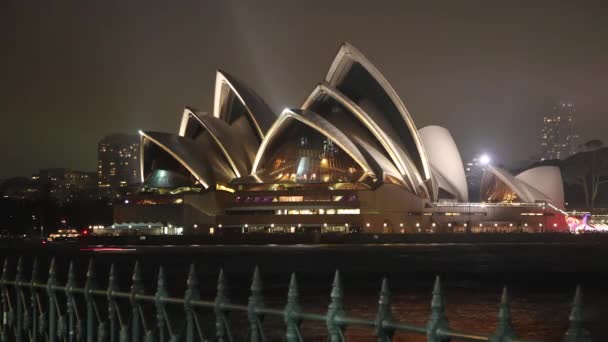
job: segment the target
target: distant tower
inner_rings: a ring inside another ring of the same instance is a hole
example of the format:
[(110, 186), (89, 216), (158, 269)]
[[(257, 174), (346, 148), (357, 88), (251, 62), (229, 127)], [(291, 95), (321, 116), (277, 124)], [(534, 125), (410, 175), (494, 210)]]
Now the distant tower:
[(100, 140), (98, 144), (98, 186), (104, 188), (112, 188), (114, 189), (140, 183), (140, 171), (139, 156), (140, 150), (139, 146), (141, 138), (137, 135), (121, 134), (111, 134)]
[(541, 151), (540, 160), (563, 159), (575, 153), (578, 145), (579, 136), (575, 126), (575, 120), (576, 110), (574, 105), (570, 103), (559, 103), (553, 107), (552, 112), (543, 118), (543, 126), (541, 132)]

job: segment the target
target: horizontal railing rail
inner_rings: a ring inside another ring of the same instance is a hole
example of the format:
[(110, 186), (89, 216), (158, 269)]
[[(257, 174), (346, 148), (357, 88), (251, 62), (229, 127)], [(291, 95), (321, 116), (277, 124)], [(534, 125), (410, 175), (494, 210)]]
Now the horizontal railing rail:
[[(490, 335), (463, 332), (450, 329), (446, 315), (440, 277), (435, 278), (431, 301), (431, 311), (427, 324), (423, 326), (396, 321), (392, 313), (391, 294), (386, 277), (382, 281), (375, 320), (349, 316), (343, 304), (343, 291), (340, 273), (335, 272), (327, 313), (308, 313), (301, 310), (296, 274), (291, 275), (285, 306), (281, 308), (271, 308), (264, 304), (259, 268), (254, 270), (247, 304), (236, 304), (229, 301), (224, 271), (220, 270), (215, 297), (211, 300), (202, 300), (194, 264), (190, 267), (183, 298), (168, 296), (164, 268), (159, 267), (155, 294), (145, 294), (140, 264), (135, 262), (130, 291), (119, 291), (115, 267), (111, 265), (106, 289), (99, 289), (92, 258), (89, 263), (83, 287), (77, 287), (74, 262), (70, 262), (66, 284), (59, 284), (57, 280), (57, 266), (54, 259), (51, 260), (46, 283), (39, 282), (38, 265), (34, 259), (30, 279), (25, 281), (23, 259), (18, 258), (13, 278), (9, 276), (9, 260), (5, 259), (0, 280), (0, 306), (1, 312), (0, 341), (70, 341), (108, 341), (112, 342), (143, 341), (234, 341), (238, 339), (227, 315), (234, 313), (245, 314), (247, 329), (245, 340), (255, 342), (267, 341), (263, 323), (266, 317), (283, 320), (284, 333), (281, 339), (289, 342), (304, 341), (301, 325), (306, 321), (325, 325), (328, 342), (344, 342), (346, 330), (355, 327), (371, 329), (379, 342), (389, 342), (399, 332), (423, 335), (430, 342), (458, 341), (525, 342), (530, 341), (517, 336), (511, 324), (510, 302), (506, 286), (503, 290), (499, 307), (497, 329)], [(566, 342), (591, 342), (590, 333), (583, 327), (581, 287), (577, 286), (569, 317), (569, 327), (562, 340)], [(205, 311), (213, 320), (210, 331), (205, 330), (203, 317)], [(155, 310), (147, 310), (151, 304)]]

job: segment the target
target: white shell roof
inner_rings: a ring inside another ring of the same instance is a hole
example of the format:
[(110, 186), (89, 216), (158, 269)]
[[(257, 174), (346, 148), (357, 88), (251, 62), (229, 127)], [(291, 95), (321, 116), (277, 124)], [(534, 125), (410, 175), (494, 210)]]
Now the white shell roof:
[(464, 202), (468, 202), (468, 189), (462, 160), (459, 151), (453, 138), (448, 130), (439, 126), (428, 126), (418, 130), (432, 168), (439, 177), (436, 177), (437, 186), (451, 193), (460, 201)]

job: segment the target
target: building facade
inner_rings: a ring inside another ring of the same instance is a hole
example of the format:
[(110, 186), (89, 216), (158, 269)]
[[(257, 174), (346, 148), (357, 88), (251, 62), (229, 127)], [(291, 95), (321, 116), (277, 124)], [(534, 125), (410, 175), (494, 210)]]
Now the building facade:
[(572, 155), (577, 152), (579, 141), (579, 136), (575, 125), (576, 109), (574, 105), (570, 103), (560, 103), (555, 105), (550, 113), (543, 118), (543, 125), (541, 131), (541, 149), (540, 160), (556, 160), (563, 159)]
[[(318, 84), (299, 108), (285, 109), (278, 117), (253, 90), (234, 77), (220, 70), (216, 75), (214, 110), (210, 115), (185, 108), (178, 134), (155, 132), (140, 132), (142, 189), (114, 207), (114, 226), (145, 226), (150, 222), (183, 229), (183, 233), (234, 231), (245, 233), (262, 232), (291, 233), (309, 231), (324, 233), (400, 233), (475, 230), (511, 227), (522, 230), (532, 224), (541, 229), (547, 224), (559, 231), (560, 209), (549, 203), (554, 197), (529, 190), (545, 174), (555, 175), (544, 169), (521, 175), (514, 181), (505, 172), (493, 171), (504, 182), (494, 181), (481, 182), (481, 192), (497, 205), (484, 207), (470, 203), (464, 166), (455, 142), (445, 127), (429, 126), (418, 130), (404, 104), (384, 76), (364, 55), (347, 42), (340, 48), (323, 81)], [(547, 207), (555, 221), (538, 221), (548, 211)]]
[(42, 189), (48, 190), (50, 196), (60, 203), (70, 202), (79, 198), (88, 191), (95, 189), (97, 176), (95, 172), (89, 172), (72, 170), (67, 168), (53, 168), (49, 169), (42, 169), (36, 174), (32, 176), (32, 180), (42, 192)]
[(139, 136), (132, 134), (111, 134), (100, 140), (98, 144), (98, 150), (97, 183), (98, 187), (103, 188), (117, 189), (140, 183), (140, 157)]

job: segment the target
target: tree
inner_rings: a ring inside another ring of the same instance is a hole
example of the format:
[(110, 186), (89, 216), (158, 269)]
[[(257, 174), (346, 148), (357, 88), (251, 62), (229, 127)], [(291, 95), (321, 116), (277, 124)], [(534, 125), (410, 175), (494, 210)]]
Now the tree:
[(600, 191), (601, 185), (608, 183), (608, 147), (603, 147), (603, 143), (599, 140), (590, 140), (581, 146), (581, 152), (565, 160), (562, 165), (562, 171), (565, 182), (572, 185), (577, 185), (581, 187), (584, 193), (586, 206), (588, 210), (593, 210), (595, 206), (595, 201)]

